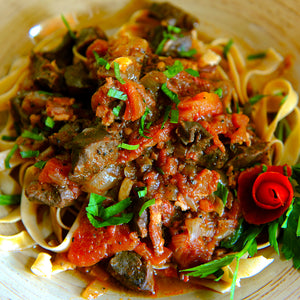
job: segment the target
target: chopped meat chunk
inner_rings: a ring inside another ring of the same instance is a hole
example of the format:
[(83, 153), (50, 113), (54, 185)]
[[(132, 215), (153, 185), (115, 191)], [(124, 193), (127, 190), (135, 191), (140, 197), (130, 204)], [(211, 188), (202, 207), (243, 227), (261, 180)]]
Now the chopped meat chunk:
[(123, 251), (118, 253), (109, 261), (109, 265), (108, 269), (112, 276), (114, 277), (124, 285), (130, 289), (147, 292), (154, 293), (154, 276), (152, 267), (149, 261), (143, 260), (140, 255), (134, 252), (130, 251)]

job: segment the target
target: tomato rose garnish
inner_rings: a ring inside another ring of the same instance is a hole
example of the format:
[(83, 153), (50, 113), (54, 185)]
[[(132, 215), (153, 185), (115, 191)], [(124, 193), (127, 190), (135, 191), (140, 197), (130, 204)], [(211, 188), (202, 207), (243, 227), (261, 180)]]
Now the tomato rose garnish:
[(258, 225), (270, 222), (278, 218), (287, 210), (291, 203), (294, 195), (293, 192), (293, 188), (288, 178), (292, 173), (290, 166), (271, 166), (267, 167), (267, 171), (262, 173), (262, 166), (256, 166), (241, 173), (238, 179), (238, 196), (241, 206), (242, 213), (246, 221), (249, 223)]

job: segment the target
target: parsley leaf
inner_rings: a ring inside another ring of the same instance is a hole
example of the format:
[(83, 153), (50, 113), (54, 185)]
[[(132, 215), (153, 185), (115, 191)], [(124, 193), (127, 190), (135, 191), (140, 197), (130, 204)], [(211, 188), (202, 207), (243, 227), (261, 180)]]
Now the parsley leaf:
[(219, 181), (217, 186), (217, 190), (214, 193), (214, 195), (218, 196), (222, 201), (225, 207), (226, 204), (229, 192), (225, 185)]
[(122, 84), (125, 84), (125, 80), (121, 77), (120, 71), (120, 67), (119, 64), (120, 63), (114, 62), (114, 71), (116, 79)]
[(113, 89), (115, 88), (110, 88), (108, 91), (107, 95), (110, 97), (111, 97), (124, 101), (126, 101), (128, 97), (125, 93), (119, 90)]
[(18, 147), (18, 146), (19, 145), (15, 144), (8, 154), (6, 158), (5, 159), (5, 167), (6, 169), (10, 169), (11, 168), (10, 164), (10, 160), (13, 156), (16, 151), (17, 151)]
[(293, 208), (288, 217), (287, 222), (286, 228), (283, 229), (282, 240), (281, 239), (282, 245), (281, 251), (287, 260), (292, 259), (293, 259), (293, 264), (296, 269), (300, 269), (300, 251), (299, 253), (300, 245), (300, 236), (297, 236), (298, 227), (299, 227), (300, 205), (300, 198), (296, 197), (298, 198), (295, 198)]
[(142, 137), (150, 139), (152, 139), (152, 137), (149, 137), (144, 134), (145, 126), (145, 120), (147, 116), (150, 112), (150, 110), (147, 106), (143, 115), (140, 120), (140, 124), (139, 133)]
[(166, 76), (168, 78), (172, 78), (174, 77), (179, 73), (184, 70), (184, 68), (182, 64), (179, 60), (176, 60), (172, 66), (167, 66), (167, 70), (166, 70), (163, 72)]
[(19, 204), (21, 200), (21, 196), (19, 195), (2, 195), (4, 194), (0, 195), (0, 205), (12, 205)]
[(122, 148), (128, 150), (137, 150), (139, 148), (139, 144), (134, 144), (134, 145), (123, 143), (122, 143), (118, 145), (118, 148)]
[(279, 250), (277, 238), (279, 225), (279, 222), (277, 220), (270, 223), (269, 223), (268, 227), (269, 239), (270, 244), (274, 249), (279, 256)]
[(43, 169), (47, 162), (48, 161), (43, 161), (41, 160), (37, 162), (33, 165), (36, 167), (40, 169)]
[(66, 27), (67, 28), (72, 39), (76, 39), (75, 33), (74, 32), (71, 28), (69, 24), (64, 15), (61, 15), (61, 18)]
[(154, 198), (152, 199), (151, 199), (145, 202), (142, 206), (139, 212), (139, 216), (141, 216), (146, 209), (151, 206), (155, 204), (155, 198)]
[(253, 96), (247, 101), (252, 105), (253, 105), (260, 101), (260, 100), (266, 96), (267, 95), (259, 94), (254, 96)]
[(252, 60), (265, 58), (267, 54), (266, 52), (261, 52), (257, 53), (251, 54), (247, 56), (247, 60)]
[(227, 59), (227, 56), (229, 52), (231, 47), (232, 47), (233, 43), (234, 43), (232, 39), (231, 38), (225, 46), (224, 45), (223, 54), (224, 58)]
[(186, 72), (191, 75), (195, 77), (200, 77), (200, 75), (198, 71), (190, 68), (188, 68), (184, 70)]
[[(97, 194), (91, 193), (88, 206), (86, 208), (87, 216), (92, 225), (97, 228), (104, 227), (112, 225), (118, 225), (128, 223), (133, 217), (133, 213), (124, 213), (120, 216), (115, 216), (122, 212), (130, 205), (132, 201), (128, 198), (114, 204), (105, 208), (101, 205), (106, 198), (102, 196)], [(102, 218), (100, 219), (97, 218)]]
[(166, 95), (176, 104), (177, 107), (179, 103), (180, 103), (180, 101), (177, 94), (176, 93), (172, 91), (168, 88), (166, 83), (163, 83), (161, 87), (161, 89), (165, 94)]
[(44, 137), (40, 135), (30, 131), (26, 130), (24, 130), (24, 132), (20, 135), (24, 138), (29, 138), (37, 141), (41, 141), (45, 138)]

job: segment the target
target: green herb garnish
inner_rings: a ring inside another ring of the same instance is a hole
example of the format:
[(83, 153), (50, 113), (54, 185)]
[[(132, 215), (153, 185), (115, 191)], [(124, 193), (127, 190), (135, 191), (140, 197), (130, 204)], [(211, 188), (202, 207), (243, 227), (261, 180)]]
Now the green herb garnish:
[(147, 187), (143, 186), (145, 187), (140, 187), (136, 188), (137, 193), (138, 193), (139, 198), (145, 197), (147, 194)]
[(179, 113), (178, 109), (173, 109), (172, 108), (171, 113), (170, 123), (174, 123), (177, 124), (179, 120)]
[(42, 160), (37, 162), (33, 165), (36, 167), (40, 169), (43, 169), (47, 162), (48, 161), (42, 161)]
[(261, 59), (266, 57), (267, 53), (265, 52), (258, 52), (260, 53), (251, 54), (247, 56), (247, 59), (250, 60)]
[(29, 138), (37, 141), (41, 141), (45, 138), (44, 137), (40, 135), (30, 131), (26, 130), (24, 130), (24, 132), (20, 135), (24, 138)]
[(282, 245), (281, 251), (287, 260), (293, 259), (293, 264), (296, 269), (300, 269), (300, 251), (299, 253), (300, 245), (299, 226), (300, 206), (300, 198), (296, 197), (294, 200), (293, 208), (289, 211), (289, 215), (286, 219), (286, 226), (281, 228), (284, 228), (281, 239)]
[(127, 94), (126, 94), (123, 92), (119, 90), (113, 89), (115, 88), (110, 88), (107, 94), (108, 96), (124, 101), (126, 101), (128, 98)]
[(118, 145), (118, 148), (122, 148), (128, 150), (135, 150), (139, 148), (139, 144), (129, 145), (131, 144), (122, 143)]
[(279, 256), (279, 249), (278, 244), (277, 237), (279, 225), (280, 224), (276, 221), (268, 224), (268, 228), (269, 240), (270, 244), (274, 249)]
[(108, 61), (101, 57), (99, 55), (96, 51), (93, 51), (94, 56), (96, 60), (96, 63), (99, 65), (104, 66), (106, 70), (109, 70), (110, 69), (110, 65)]
[(76, 39), (75, 33), (74, 32), (71, 28), (68, 22), (63, 14), (62, 13), (61, 18), (62, 20), (68, 30), (70, 35), (72, 39)]
[(141, 216), (146, 209), (151, 206), (155, 204), (155, 198), (154, 198), (152, 199), (151, 199), (145, 202), (142, 206), (139, 212), (139, 216)]
[(120, 68), (119, 63), (115, 62), (114, 63), (114, 71), (116, 79), (122, 84), (125, 84), (125, 82), (123, 78), (121, 77), (120, 72)]
[(171, 33), (171, 32), (176, 33), (181, 33), (181, 28), (175, 26), (169, 25), (167, 27), (167, 31)]
[(266, 96), (266, 95), (265, 95), (260, 94), (256, 95), (250, 98), (249, 101), (250, 104), (253, 105), (260, 101), (260, 100)]
[(182, 57), (190, 58), (191, 57), (195, 55), (196, 53), (197, 55), (197, 50), (193, 48), (187, 51), (185, 51), (183, 50), (179, 51), (179, 55)]
[(115, 107), (114, 106), (112, 113), (113, 111), (113, 114), (117, 117), (118, 117), (121, 109), (121, 106), (119, 105)]
[(22, 158), (30, 158), (37, 157), (39, 155), (39, 151), (27, 150), (29, 151), (20, 151), (20, 154)]
[(219, 181), (217, 186), (217, 190), (214, 193), (214, 195), (218, 196), (222, 201), (225, 207), (226, 204), (229, 192), (225, 185)]
[(213, 92), (218, 95), (219, 98), (222, 98), (223, 96), (223, 92), (222, 88), (218, 88)]
[(45, 121), (45, 125), (50, 128), (54, 128), (55, 124), (55, 121), (50, 117), (48, 115)]
[(179, 103), (180, 103), (180, 101), (177, 94), (172, 91), (168, 88), (166, 83), (163, 83), (161, 87), (161, 89), (176, 105), (177, 107)]
[(2, 137), (1, 135), (1, 140), (6, 141), (14, 141), (18, 138), (16, 137), (4, 135)]
[[(109, 206), (105, 208), (101, 205), (106, 198), (102, 196), (97, 194), (91, 193), (88, 206), (86, 208), (88, 218), (92, 225), (97, 228), (104, 227), (112, 225), (118, 225), (127, 223), (133, 218), (133, 213), (125, 213), (123, 212), (132, 202), (129, 197), (113, 205)], [(121, 213), (123, 214), (120, 216), (115, 216)]]
[(152, 137), (149, 137), (144, 134), (145, 128), (145, 120), (147, 116), (150, 112), (149, 108), (147, 106), (143, 115), (140, 120), (140, 124), (139, 133), (142, 137), (150, 139), (152, 139)]
[(200, 75), (198, 71), (190, 68), (188, 68), (184, 70), (186, 72), (191, 75), (195, 77), (200, 77)]
[(225, 46), (224, 45), (223, 54), (224, 58), (227, 59), (227, 57), (231, 47), (232, 47), (233, 43), (234, 43), (232, 39), (231, 38)]
[(2, 195), (4, 194), (0, 195), (0, 205), (14, 205), (19, 204), (21, 199), (21, 195)]
[(6, 169), (10, 169), (11, 168), (10, 164), (10, 160), (14, 154), (17, 150), (18, 149), (18, 145), (16, 144), (15, 144), (8, 154), (6, 158), (5, 159), (5, 167)]
[(168, 119), (170, 112), (172, 108), (170, 105), (167, 105), (166, 109), (164, 113), (163, 122), (161, 126), (161, 128), (162, 130), (165, 124)]
[(179, 73), (184, 70), (184, 68), (182, 64), (179, 60), (176, 60), (172, 66), (167, 66), (167, 70), (163, 72), (166, 76), (168, 78), (172, 78), (174, 77)]

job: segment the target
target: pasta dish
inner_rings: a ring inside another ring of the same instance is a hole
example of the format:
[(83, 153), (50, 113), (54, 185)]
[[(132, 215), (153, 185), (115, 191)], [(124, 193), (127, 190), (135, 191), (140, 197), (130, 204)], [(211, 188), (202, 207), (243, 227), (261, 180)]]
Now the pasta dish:
[(0, 203), (8, 208), (8, 213), (0, 223), (19, 223), (20, 232), (11, 236), (0, 235), (0, 251), (17, 251), (32, 247), (39, 249), (31, 271), (39, 276), (49, 276), (67, 270), (78, 270), (89, 275), (90, 281), (82, 296), (90, 299), (96, 289), (114, 286), (145, 296), (162, 296), (161, 278), (169, 278), (187, 286), (204, 286), (219, 292), (231, 292), (232, 299), (241, 278), (255, 275), (274, 261), (256, 253), (261, 247), (270, 246), (287, 259), (292, 259), (295, 268), (299, 268), (300, 227), (299, 222), (300, 202), (297, 196), (300, 167), (297, 163), (300, 149), (300, 118), (297, 93), (284, 77), (289, 62), (273, 48), (261, 52), (244, 55), (235, 40), (219, 38), (204, 43), (197, 34), (198, 19), (168, 3), (152, 3), (148, 8), (138, 11), (111, 37), (98, 26), (71, 26), (62, 15), (63, 28), (41, 38), (28, 56), (16, 60), (7, 75), (0, 80), (0, 110), (2, 120), (0, 147)]

